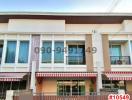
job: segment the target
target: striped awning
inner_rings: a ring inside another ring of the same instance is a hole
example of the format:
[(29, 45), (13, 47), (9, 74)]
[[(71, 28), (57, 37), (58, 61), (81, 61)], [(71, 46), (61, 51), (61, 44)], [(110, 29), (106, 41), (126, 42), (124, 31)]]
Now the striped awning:
[(19, 73), (5, 72), (1, 72), (0, 75), (0, 81), (19, 81), (28, 73)]
[(37, 72), (36, 75), (36, 77), (47, 77), (60, 78), (67, 78), (74, 77), (72, 78), (77, 77), (77, 78), (80, 77), (84, 78), (87, 77), (96, 77), (97, 75), (97, 73), (88, 72), (84, 73), (83, 72), (81, 73), (77, 72), (79, 73), (74, 72), (76, 73), (72, 72), (67, 72), (69, 73), (65, 72)]
[(104, 72), (105, 74), (109, 79), (110, 80), (132, 80), (132, 72)]

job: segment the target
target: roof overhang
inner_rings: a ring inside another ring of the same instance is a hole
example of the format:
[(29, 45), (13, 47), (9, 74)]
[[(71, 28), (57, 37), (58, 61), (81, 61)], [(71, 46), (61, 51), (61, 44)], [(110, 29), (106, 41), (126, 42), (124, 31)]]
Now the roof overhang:
[(45, 19), (49, 19), (53, 20), (51, 19), (58, 20), (65, 20), (66, 24), (119, 24), (123, 22), (125, 20), (132, 20), (132, 14), (130, 13), (64, 13), (48, 12), (0, 12), (0, 23), (8, 23), (9, 19), (43, 19), (41, 20)]
[(104, 73), (108, 78), (110, 80), (132, 80), (132, 72), (120, 72), (116, 71), (118, 72), (104, 72)]
[(91, 77), (97, 77), (97, 73), (93, 72), (36, 72), (36, 77), (41, 78), (91, 78), (89, 77), (93, 78)]
[(23, 72), (1, 72), (0, 75), (0, 81), (21, 81), (21, 78), (22, 80), (24, 76), (28, 74), (25, 72), (21, 73)]

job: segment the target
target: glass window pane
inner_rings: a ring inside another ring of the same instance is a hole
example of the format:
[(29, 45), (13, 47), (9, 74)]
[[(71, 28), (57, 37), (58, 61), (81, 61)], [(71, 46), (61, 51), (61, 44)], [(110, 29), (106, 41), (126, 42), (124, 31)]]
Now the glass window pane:
[(78, 81), (74, 80), (72, 82), (72, 95), (79, 95), (79, 90), (78, 92), (79, 88), (78, 85)]
[(20, 41), (19, 52), (18, 64), (19, 63), (28, 63), (28, 59), (29, 49), (29, 41)]
[(85, 64), (85, 45), (68, 45), (68, 59), (67, 57), (68, 64)]
[(109, 50), (111, 50), (110, 54), (111, 52), (111, 56), (121, 56), (122, 55), (121, 52), (121, 46), (119, 45), (112, 45), (112, 48)]
[(0, 59), (2, 57), (3, 45), (0, 45)]
[(79, 80), (65, 80), (61, 81), (57, 81), (57, 94), (60, 95), (65, 95), (63, 96), (72, 95), (85, 95), (85, 81)]
[(3, 48), (3, 43), (4, 42), (0, 43), (0, 65), (1, 63), (2, 56)]
[(84, 81), (80, 81), (79, 84), (79, 95), (85, 95), (85, 82)]
[(7, 43), (6, 56), (5, 63), (15, 63), (15, 59), (16, 49), (16, 41), (8, 41)]
[(50, 41), (45, 41), (43, 42), (42, 53), (42, 63), (51, 63), (52, 49), (52, 42)]
[(57, 82), (57, 94), (60, 95), (65, 95), (63, 93), (64, 89), (63, 82)]
[(111, 45), (110, 51), (111, 59), (111, 64), (116, 64), (121, 63), (120, 58), (121, 55), (122, 57), (121, 50), (121, 45)]
[(63, 63), (64, 61), (64, 42), (55, 42), (55, 46), (54, 57), (54, 62), (57, 63)]

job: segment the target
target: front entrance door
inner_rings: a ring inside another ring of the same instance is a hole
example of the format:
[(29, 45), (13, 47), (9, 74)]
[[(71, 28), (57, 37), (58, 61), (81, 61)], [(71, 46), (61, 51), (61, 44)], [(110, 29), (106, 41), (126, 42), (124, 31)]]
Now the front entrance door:
[(81, 80), (63, 80), (65, 81), (61, 80), (58, 80), (57, 83), (57, 89), (58, 95), (85, 95), (85, 81)]

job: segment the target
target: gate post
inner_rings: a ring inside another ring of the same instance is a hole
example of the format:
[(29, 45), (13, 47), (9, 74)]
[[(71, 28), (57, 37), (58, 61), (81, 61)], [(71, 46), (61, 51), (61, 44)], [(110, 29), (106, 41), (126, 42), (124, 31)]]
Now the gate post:
[(100, 89), (102, 89), (102, 75), (101, 68), (99, 67), (101, 67), (99, 62), (97, 62), (98, 67), (97, 68), (98, 71), (96, 72), (98, 73), (97, 78), (97, 95), (100, 95)]
[(6, 99), (4, 100), (13, 100), (14, 91), (12, 90), (7, 90), (6, 93)]
[(30, 89), (34, 90), (33, 91), (34, 94), (36, 91), (35, 83), (36, 81), (35, 75), (36, 67), (36, 61), (32, 61), (32, 67), (31, 74), (31, 78)]
[(101, 74), (103, 67), (104, 69), (104, 64), (103, 51), (102, 40), (102, 36), (101, 32), (96, 31), (98, 30), (93, 30), (92, 39), (93, 47), (96, 47), (97, 48), (97, 52), (93, 54), (93, 58), (94, 66), (95, 67), (98, 74), (97, 77), (97, 92), (98, 96), (100, 93), (100, 89), (102, 89), (102, 78)]

